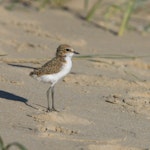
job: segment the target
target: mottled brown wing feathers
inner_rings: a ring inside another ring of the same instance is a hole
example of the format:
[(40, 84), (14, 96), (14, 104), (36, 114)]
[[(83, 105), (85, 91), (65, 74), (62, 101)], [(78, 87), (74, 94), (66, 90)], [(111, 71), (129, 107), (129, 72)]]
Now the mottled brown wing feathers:
[(30, 76), (35, 75), (39, 76), (47, 74), (51, 74), (58, 73), (63, 65), (64, 62), (65, 64), (65, 60), (64, 57), (56, 57), (46, 63), (40, 68), (35, 69), (34, 71), (30, 73)]

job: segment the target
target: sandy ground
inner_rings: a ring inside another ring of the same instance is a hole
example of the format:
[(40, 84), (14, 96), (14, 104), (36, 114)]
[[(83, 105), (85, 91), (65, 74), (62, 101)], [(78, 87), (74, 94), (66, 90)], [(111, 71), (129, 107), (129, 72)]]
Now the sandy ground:
[[(1, 5), (0, 10), (0, 135), (6, 144), (15, 141), (19, 142), (26, 146), (28, 150), (115, 150), (137, 150), (150, 149), (150, 35), (143, 36), (135, 32), (128, 32), (122, 37), (118, 37), (93, 25), (82, 20), (74, 14), (64, 10), (52, 9), (47, 9), (39, 12), (32, 9), (16, 9), (13, 11), (7, 11)], [(50, 85), (41, 83), (29, 77), (29, 73), (34, 67), (38, 67), (54, 56), (56, 47), (62, 43), (66, 43), (72, 46), (82, 55), (99, 55), (102, 57), (82, 58), (74, 58), (72, 72), (56, 85), (55, 92), (56, 107), (60, 112), (45, 113), (47, 104), (45, 92)], [(138, 57), (134, 59), (125, 56)]]

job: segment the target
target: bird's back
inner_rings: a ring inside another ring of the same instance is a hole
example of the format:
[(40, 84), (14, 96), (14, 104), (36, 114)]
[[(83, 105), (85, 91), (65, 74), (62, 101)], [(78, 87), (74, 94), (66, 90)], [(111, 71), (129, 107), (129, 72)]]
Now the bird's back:
[(50, 74), (54, 74), (59, 72), (61, 67), (63, 66), (63, 63), (65, 63), (65, 59), (64, 59), (60, 57), (56, 57), (51, 60), (47, 62), (40, 68), (33, 69), (35, 70), (31, 72), (30, 75), (31, 76), (37, 75), (39, 77), (43, 75)]

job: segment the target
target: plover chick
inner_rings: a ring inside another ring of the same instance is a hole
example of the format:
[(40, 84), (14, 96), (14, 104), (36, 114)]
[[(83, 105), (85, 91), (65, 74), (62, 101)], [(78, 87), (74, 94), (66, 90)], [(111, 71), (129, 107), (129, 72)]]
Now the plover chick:
[[(72, 56), (75, 54), (79, 54), (78, 52), (74, 51), (72, 47), (66, 44), (62, 44), (57, 48), (56, 55), (55, 57), (46, 63), (40, 68), (37, 68), (30, 72), (30, 76), (38, 80), (43, 82), (50, 83), (50, 87), (48, 89), (46, 93), (47, 97), (47, 101), (48, 105), (47, 109), (48, 113), (50, 111), (58, 111), (55, 109), (54, 102), (54, 87), (57, 82), (69, 73), (72, 67)], [(51, 90), (52, 106), (50, 109), (50, 101), (49, 96)]]

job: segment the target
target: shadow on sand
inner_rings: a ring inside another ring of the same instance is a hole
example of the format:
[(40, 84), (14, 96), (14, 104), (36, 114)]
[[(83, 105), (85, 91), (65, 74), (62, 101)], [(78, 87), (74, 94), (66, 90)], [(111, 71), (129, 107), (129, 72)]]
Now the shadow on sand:
[(28, 101), (28, 100), (24, 98), (14, 94), (4, 91), (0, 90), (0, 98), (2, 98), (13, 101), (17, 101), (22, 102), (26, 105), (35, 109), (38, 109), (32, 106), (27, 103)]
[(9, 63), (8, 65), (15, 67), (26, 68), (31, 69), (35, 69), (35, 67), (33, 67), (25, 65), (21, 65)]

